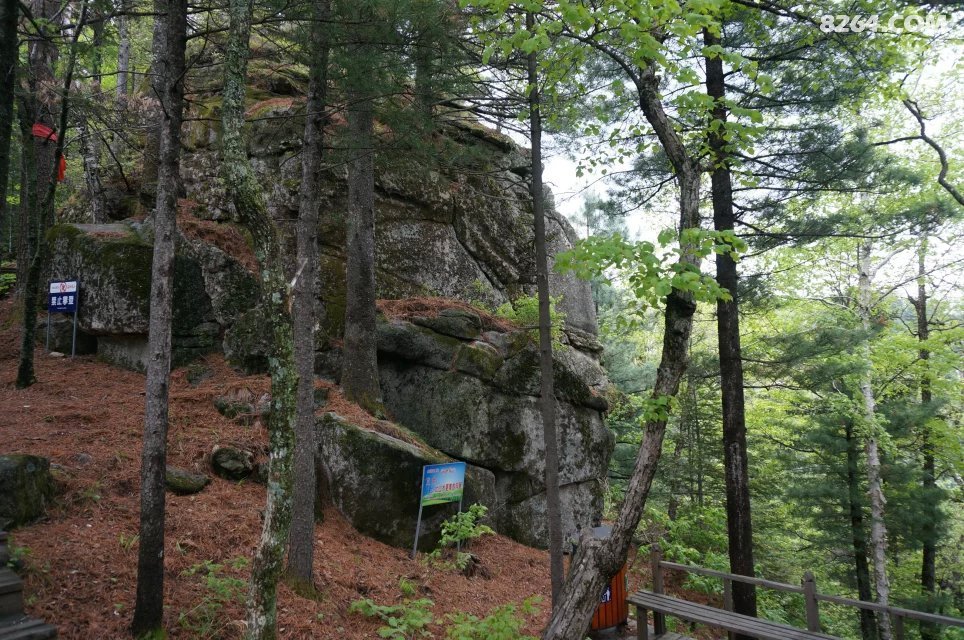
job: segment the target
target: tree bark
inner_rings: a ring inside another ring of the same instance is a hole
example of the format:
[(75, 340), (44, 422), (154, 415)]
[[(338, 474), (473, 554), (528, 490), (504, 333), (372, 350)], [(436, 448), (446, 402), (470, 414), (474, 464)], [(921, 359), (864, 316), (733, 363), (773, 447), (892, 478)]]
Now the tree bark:
[(137, 593), (131, 630), (136, 637), (163, 629), (164, 548), (166, 447), (168, 424), (168, 403), (171, 361), (171, 332), (178, 179), (180, 164), (180, 134), (183, 112), (187, 9), (187, 0), (155, 0), (154, 40), (160, 43), (154, 63), (156, 73), (152, 78), (153, 90), (163, 105), (162, 110), (158, 188), (154, 214), (154, 241), (151, 284), (144, 427), (142, 449)]
[[(377, 364), (376, 315), (374, 184), (374, 106), (367, 78), (368, 71), (357, 63), (349, 65), (347, 121), (351, 157), (348, 168), (347, 259), (346, 276), (347, 294), (341, 386), (346, 397), (374, 414), (381, 411), (382, 403)], [(372, 45), (362, 42), (357, 57), (367, 59)], [(359, 22), (366, 21), (369, 17), (358, 17)]]
[[(922, 594), (928, 601), (928, 608), (932, 609), (936, 595), (937, 522), (940, 517), (939, 497), (936, 478), (935, 446), (925, 413), (921, 430), (923, 508), (924, 512), (921, 528), (922, 548), (921, 581)], [(929, 411), (933, 400), (931, 378), (929, 369), (930, 349), (926, 346), (929, 338), (928, 300), (926, 282), (926, 259), (928, 248), (928, 231), (925, 223), (921, 230), (918, 259), (917, 297), (913, 300), (917, 323), (917, 335), (920, 346), (918, 355), (923, 369), (920, 381), (920, 400), (925, 412)], [(937, 640), (940, 635), (940, 628), (932, 624), (921, 623), (920, 629), (922, 640)]]
[[(554, 389), (549, 286), (542, 173), (542, 129), (537, 55), (533, 52), (527, 55), (527, 70), (529, 86), (530, 132), (532, 176), (530, 186), (534, 219), (539, 325), (540, 369), (540, 403), (545, 449), (545, 475), (552, 603), (554, 608), (558, 606), (564, 580), (563, 543), (559, 489), (559, 450), (556, 423), (556, 411)], [(534, 32), (535, 18), (532, 12), (526, 12), (526, 24), (530, 33)]]
[(19, 4), (17, 0), (0, 0), (0, 227), (13, 227), (6, 224), (7, 216), (12, 215), (7, 206), (7, 195), (10, 165), (12, 134), (13, 136), (14, 101), (18, 55), (17, 23), (19, 11)]
[[(122, 13), (117, 17), (118, 41), (117, 69), (115, 93), (115, 108), (117, 120), (122, 128), (126, 120), (130, 80), (129, 75), (131, 52), (131, 44), (129, 32), (129, 19), (125, 12), (128, 8), (127, 3), (122, 1), (120, 9)], [(111, 149), (114, 157), (119, 159), (123, 155), (124, 137), (115, 133), (112, 140)]]
[[(854, 553), (855, 573), (859, 600), (873, 602), (873, 596), (868, 558), (867, 537), (864, 523), (863, 506), (860, 498), (859, 467), (859, 455), (858, 442), (852, 424), (848, 422), (845, 426), (845, 436), (846, 440), (848, 504), (852, 544)], [(862, 640), (877, 640), (877, 627), (874, 612), (862, 609), (859, 611)]]
[[(753, 548), (744, 397), (744, 377), (741, 352), (737, 265), (729, 253), (717, 253), (716, 258), (716, 279), (719, 285), (730, 293), (731, 300), (717, 300), (717, 321), (722, 407), (725, 488), (730, 570), (733, 574), (754, 576)], [(733, 231), (735, 221), (732, 180), (726, 141), (724, 137), (727, 114), (725, 103), (725, 77), (722, 58), (718, 56), (705, 56), (707, 94), (715, 100), (711, 115), (714, 124), (710, 128), (709, 141), (713, 162), (711, 178), (715, 231)], [(732, 590), (734, 612), (755, 617), (757, 612), (755, 586), (733, 581)], [(704, 40), (707, 46), (718, 45), (720, 39), (705, 29)], [(748, 640), (748, 636), (737, 634), (738, 640)]]
[(222, 172), (228, 192), (241, 222), (253, 236), (255, 254), (261, 269), (261, 300), (272, 334), (272, 353), (269, 359), (269, 372), (271, 379), (271, 410), (268, 420), (269, 442), (269, 466), (266, 503), (262, 533), (253, 561), (247, 603), (247, 638), (265, 640), (277, 637), (277, 584), (283, 569), (284, 553), (291, 521), (292, 467), (298, 378), (293, 349), (292, 325), (290, 312), (291, 294), (285, 272), (282, 249), (258, 179), (250, 164), (242, 134), (245, 109), (246, 70), (248, 61), (252, 6), (251, 0), (229, 0), (229, 33), (224, 65), (225, 76), (222, 115)]
[[(868, 334), (863, 343), (861, 350), (865, 368), (859, 384), (863, 399), (865, 427), (864, 439), (868, 482), (868, 494), (871, 512), (871, 542), (874, 571), (874, 580), (878, 605), (889, 606), (889, 581), (886, 568), (887, 536), (884, 514), (886, 502), (882, 487), (880, 472), (881, 465), (878, 442), (879, 426), (876, 415), (876, 401), (872, 384), (872, 365), (869, 333), (871, 329), (872, 299), (871, 285), (874, 272), (871, 261), (872, 241), (868, 238), (858, 246), (858, 267), (859, 271), (858, 294), (858, 312), (864, 331)], [(877, 617), (881, 640), (891, 640), (892, 634), (889, 615), (881, 612)]]
[[(101, 180), (100, 157), (101, 149), (99, 133), (92, 131), (89, 120), (85, 118), (81, 125), (81, 135), (85, 180), (90, 201), (91, 222), (96, 224), (106, 222), (103, 190)], [(101, 18), (93, 23), (91, 78), (91, 104), (98, 105), (102, 100), (101, 89), (102, 53), (105, 23)], [(160, 152), (163, 156), (163, 147)], [(161, 115), (166, 118), (166, 114)]]
[[(582, 640), (604, 587), (625, 562), (635, 531), (643, 512), (660, 456), (666, 424), (666, 420), (649, 420), (645, 426), (645, 433), (627, 489), (624, 502), (613, 528), (611, 536), (606, 540), (583, 539), (571, 563), (558, 606), (554, 607), (551, 619), (543, 636), (544, 640)], [(700, 172), (698, 162), (687, 154), (683, 141), (664, 111), (658, 92), (658, 81), (654, 67), (650, 65), (640, 70), (634, 80), (641, 110), (655, 132), (675, 171), (680, 193), (680, 230), (693, 229), (699, 227), (699, 202)], [(667, 297), (664, 315), (664, 334), (661, 357), (652, 394), (654, 398), (675, 396), (688, 363), (689, 342), (696, 305), (691, 294), (673, 288)], [(679, 264), (683, 268), (699, 267), (694, 247), (681, 240)]]
[(318, 242), (320, 174), (323, 162), (327, 101), (327, 73), (329, 54), (329, 42), (326, 25), (330, 12), (330, 0), (312, 3), (311, 50), (310, 74), (302, 157), (302, 182), (300, 187), (297, 232), (297, 263), (293, 296), (293, 327), (294, 355), (299, 378), (297, 396), (297, 418), (295, 430), (294, 481), (287, 571), (290, 579), (305, 586), (313, 585), (315, 505), (317, 492), (316, 473), (317, 449), (314, 436), (315, 420), (314, 383), (315, 335), (318, 319), (318, 282), (319, 260)]

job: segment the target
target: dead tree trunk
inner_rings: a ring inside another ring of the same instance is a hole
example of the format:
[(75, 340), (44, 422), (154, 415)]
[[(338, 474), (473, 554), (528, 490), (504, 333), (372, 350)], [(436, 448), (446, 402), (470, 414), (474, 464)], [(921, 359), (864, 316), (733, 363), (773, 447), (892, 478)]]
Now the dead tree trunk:
[[(867, 552), (867, 537), (864, 522), (863, 504), (860, 497), (859, 464), (859, 446), (852, 424), (848, 422), (845, 426), (847, 465), (848, 508), (849, 512), (852, 545), (854, 554), (854, 567), (859, 599), (873, 603), (873, 594)], [(877, 640), (877, 630), (876, 619), (873, 611), (861, 609), (860, 614), (861, 635), (864, 640)]]
[[(936, 594), (936, 565), (938, 534), (936, 525), (940, 517), (939, 494), (936, 479), (935, 441), (925, 417), (921, 429), (922, 474), (923, 504), (924, 513), (921, 529), (922, 544), (921, 587), (922, 595), (928, 599), (928, 606), (933, 607)], [(925, 223), (920, 232), (920, 243), (918, 249), (918, 260), (917, 297), (911, 300), (915, 309), (917, 324), (917, 337), (920, 344), (918, 354), (923, 370), (920, 380), (920, 402), (925, 411), (929, 410), (933, 401), (931, 376), (929, 366), (931, 352), (927, 345), (930, 335), (930, 322), (928, 316), (928, 305), (926, 260), (928, 248), (928, 231)], [(922, 623), (920, 629), (922, 640), (938, 640), (941, 630), (933, 624)]]
[[(346, 397), (373, 413), (381, 410), (381, 394), (377, 363), (375, 250), (374, 171), (374, 106), (366, 70), (356, 63), (348, 66), (349, 102), (347, 109), (348, 131), (351, 157), (348, 166), (347, 256), (346, 276), (347, 294), (341, 385)], [(371, 46), (363, 42), (366, 38), (362, 34), (358, 57), (371, 60)], [(373, 18), (367, 16), (358, 16), (359, 24)], [(365, 29), (365, 24), (360, 24), (359, 34)]]
[[(49, 248), (45, 235), (54, 218), (55, 199), (57, 184), (57, 160), (63, 153), (70, 106), (69, 95), (77, 56), (78, 42), (86, 22), (88, 2), (84, 0), (74, 29), (60, 93), (58, 135), (55, 143), (51, 143), (52, 135), (43, 139), (34, 134), (32, 144), (41, 148), (34, 155), (36, 169), (34, 193), (30, 203), (31, 217), (31, 228), (28, 237), (32, 236), (34, 241), (27, 252), (29, 262), (23, 287), (23, 323), (20, 358), (16, 382), (17, 388), (25, 388), (35, 381), (33, 356), (36, 327), (36, 316), (40, 300), (41, 278), (48, 260)], [(43, 47), (38, 45), (36, 65), (48, 71), (51, 53), (42, 51)], [(35, 94), (33, 100), (44, 106), (26, 113), (50, 113), (51, 105), (39, 100), (39, 94)], [(42, 84), (37, 84), (37, 90), (42, 89)], [(55, 85), (51, 76), (51, 89)], [(44, 0), (44, 11), (48, 9)]]
[[(106, 221), (103, 189), (101, 179), (100, 157), (101, 153), (101, 141), (99, 132), (93, 131), (89, 117), (84, 117), (81, 126), (81, 144), (83, 156), (84, 175), (90, 201), (91, 222), (96, 224)], [(101, 88), (102, 57), (105, 23), (101, 15), (93, 24), (93, 30), (90, 98), (89, 103), (92, 109), (98, 109), (102, 101)], [(166, 113), (161, 116), (167, 118)]]
[(7, 192), (9, 177), (11, 144), (13, 132), (14, 100), (18, 54), (17, 22), (19, 11), (19, 4), (17, 0), (0, 0), (0, 227), (13, 227), (6, 224), (7, 216), (12, 215), (7, 206)]

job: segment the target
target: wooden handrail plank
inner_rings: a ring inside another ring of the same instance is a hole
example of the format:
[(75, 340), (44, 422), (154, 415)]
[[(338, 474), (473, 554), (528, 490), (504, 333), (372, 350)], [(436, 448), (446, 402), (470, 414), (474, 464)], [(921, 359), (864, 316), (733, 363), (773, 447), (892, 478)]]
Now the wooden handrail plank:
[(729, 579), (735, 581), (787, 592), (803, 594), (803, 588), (801, 587), (754, 577), (728, 573), (694, 566), (681, 564), (668, 561), (662, 561), (661, 564), (664, 568), (687, 572), (710, 577), (715, 577), (723, 579)]
[[(826, 594), (814, 593), (815, 600), (879, 612), (885, 612), (889, 614), (924, 622), (964, 628), (964, 619), (957, 618), (891, 606), (883, 606), (876, 603)], [(803, 587), (753, 577), (719, 571), (696, 566), (677, 563), (663, 560), (659, 563), (662, 568), (740, 582), (791, 593), (806, 595)]]
[(807, 631), (786, 625), (722, 610), (704, 605), (689, 602), (668, 596), (641, 591), (627, 598), (628, 602), (641, 608), (662, 611), (669, 615), (690, 621), (705, 624), (726, 630), (753, 636), (765, 640), (804, 640), (831, 639), (833, 636)]

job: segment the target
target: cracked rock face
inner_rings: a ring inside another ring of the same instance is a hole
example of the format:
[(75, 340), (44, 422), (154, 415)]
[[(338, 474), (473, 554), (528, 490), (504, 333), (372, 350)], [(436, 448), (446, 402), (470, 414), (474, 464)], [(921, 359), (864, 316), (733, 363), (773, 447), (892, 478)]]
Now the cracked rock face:
[[(534, 341), (489, 331), (480, 339), (459, 339), (413, 323), (397, 320), (379, 324), (379, 371), (385, 407), (394, 418), (444, 454), (492, 472), (495, 479), (494, 503), (488, 505), (497, 530), (531, 546), (547, 546), (548, 537), (545, 523), (544, 440), (538, 393), (538, 351)], [(566, 345), (555, 357), (555, 391), (560, 457), (560, 476), (564, 533), (592, 525), (602, 514), (609, 457), (615, 443), (602, 418), (607, 405), (596, 386), (606, 383), (602, 370), (595, 361)]]
[[(534, 234), (529, 187), (522, 168), (528, 166), (528, 152), (501, 135), (469, 122), (452, 121), (441, 128), (448, 140), (457, 144), (461, 167), (426, 167), (416, 159), (380, 157), (376, 175), (376, 274), (379, 298), (438, 296), (496, 306), (522, 294), (535, 294)], [(300, 127), (283, 125), (284, 116), (295, 116), (302, 108), (298, 101), (258, 111), (266, 119), (251, 123), (249, 151), (253, 166), (267, 189), (272, 215), (285, 223), (297, 218), (300, 171)], [(330, 330), (339, 334), (344, 300), (344, 215), (347, 197), (346, 171), (341, 164), (324, 172), (321, 193), (320, 250), (323, 257), (321, 284), (329, 313)], [(215, 144), (185, 151), (182, 172), (188, 199), (197, 203), (195, 214), (214, 220), (231, 220), (234, 214), (217, 176), (219, 150)], [(588, 284), (568, 275), (553, 274), (550, 279), (551, 295), (563, 297), (557, 308), (566, 313), (568, 326), (594, 335), (597, 331), (595, 309)], [(577, 236), (564, 217), (554, 211), (549, 193), (547, 212), (547, 242), (550, 257), (571, 247)]]

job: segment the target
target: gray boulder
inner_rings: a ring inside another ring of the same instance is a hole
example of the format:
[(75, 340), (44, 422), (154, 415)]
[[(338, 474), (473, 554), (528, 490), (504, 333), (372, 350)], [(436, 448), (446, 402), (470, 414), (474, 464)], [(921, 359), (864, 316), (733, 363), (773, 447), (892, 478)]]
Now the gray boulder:
[(214, 446), (211, 457), (211, 464), (213, 472), (220, 477), (233, 481), (240, 481), (250, 477), (256, 468), (254, 456), (251, 452), (228, 446)]
[[(405, 440), (352, 424), (339, 415), (328, 412), (316, 422), (316, 434), (320, 455), (330, 475), (330, 493), (335, 504), (359, 532), (397, 547), (412, 548), (419, 506), (421, 473), (423, 465), (451, 462), (451, 458), (432, 448), (409, 433)], [(464, 504), (480, 503), (497, 510), (494, 475), (488, 470), (472, 465), (467, 465)], [(438, 543), (440, 523), (457, 511), (457, 504), (424, 507), (419, 549), (430, 550)]]
[(24, 454), (0, 455), (0, 529), (4, 528), (4, 521), (8, 522), (10, 527), (16, 527), (30, 522), (44, 515), (46, 507), (52, 500), (54, 488), (49, 460), (43, 457)]
[[(80, 225), (60, 224), (49, 231), (52, 248), (50, 279), (76, 278), (80, 280), (80, 303), (78, 315), (79, 338), (96, 339), (97, 353), (103, 359), (115, 365), (143, 371), (147, 358), (146, 345), (150, 305), (150, 279), (152, 247), (127, 224)], [(216, 247), (200, 241), (181, 238), (174, 264), (172, 338), (174, 367), (185, 364), (204, 354), (220, 349), (223, 325), (232, 323), (242, 310), (250, 308), (256, 300), (256, 279), (235, 260)], [(64, 329), (59, 329), (57, 345), (69, 354), (69, 339), (62, 345)]]
[[(495, 478), (496, 507), (491, 511), (497, 530), (530, 545), (546, 546), (546, 528), (534, 525), (545, 511), (544, 460), (545, 450), (539, 400), (539, 367), (537, 346), (523, 333), (486, 332), (479, 341), (462, 341), (401, 320), (379, 323), (379, 370), (384, 402), (390, 415), (446, 455), (488, 470)], [(554, 365), (559, 443), (564, 525), (568, 531), (592, 525), (602, 514), (609, 457), (615, 442), (601, 416), (607, 405), (600, 393), (606, 383), (604, 373), (593, 358), (565, 346), (556, 353)]]
[(168, 490), (177, 495), (190, 495), (198, 493), (205, 488), (211, 479), (205, 474), (192, 472), (183, 468), (172, 466), (167, 466), (165, 476), (165, 484)]

